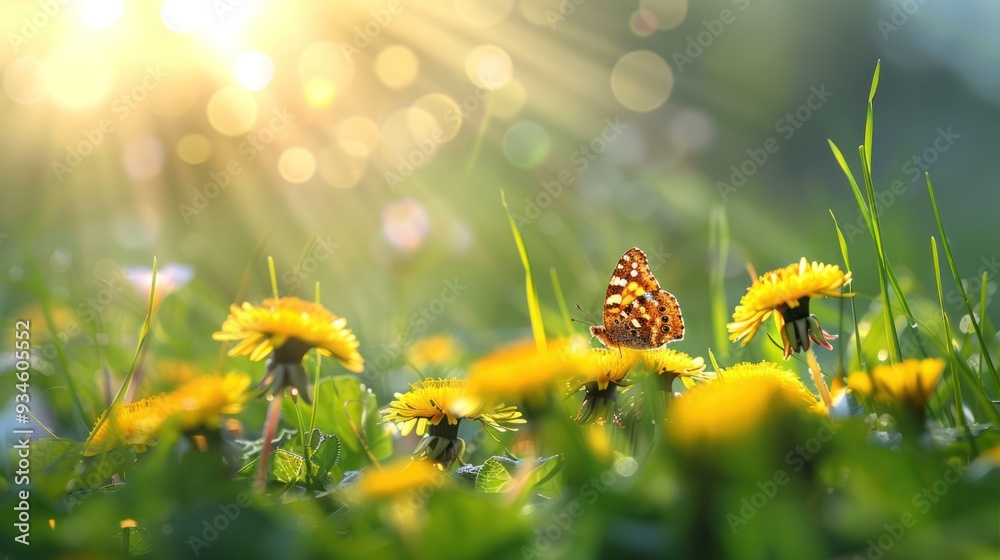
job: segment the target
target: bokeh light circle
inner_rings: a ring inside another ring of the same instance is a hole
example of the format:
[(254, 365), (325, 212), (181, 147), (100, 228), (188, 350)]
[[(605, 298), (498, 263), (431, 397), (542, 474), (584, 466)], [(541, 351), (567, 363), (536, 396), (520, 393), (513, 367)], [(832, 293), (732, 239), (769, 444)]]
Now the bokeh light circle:
[(649, 112), (661, 106), (670, 95), (674, 81), (672, 72), (666, 61), (658, 54), (645, 50), (629, 52), (620, 58), (613, 68), (611, 75), (611, 88), (616, 100), (626, 108), (638, 112)]
[(81, 22), (87, 27), (93, 29), (104, 29), (114, 24), (121, 17), (124, 6), (123, 0), (85, 0), (82, 4), (80, 10)]
[(413, 103), (413, 108), (423, 111), (434, 119), (436, 125), (442, 132), (443, 141), (451, 141), (459, 132), (463, 122), (461, 110), (457, 103), (449, 96), (439, 93), (433, 93), (423, 96)]
[(257, 119), (258, 106), (254, 98), (247, 92), (239, 88), (230, 86), (218, 90), (209, 101), (206, 111), (208, 119), (213, 128), (223, 135), (235, 136), (248, 132)]
[(672, 117), (667, 126), (667, 136), (674, 144), (690, 152), (701, 152), (711, 146), (715, 139), (715, 124), (709, 115), (702, 110), (690, 108), (686, 108), (679, 111)]
[(202, 28), (209, 19), (217, 16), (212, 11), (212, 4), (198, 0), (164, 0), (160, 13), (164, 25), (171, 31), (182, 34), (192, 33)]
[(380, 52), (375, 62), (375, 72), (380, 81), (389, 88), (400, 89), (409, 85), (417, 75), (419, 67), (419, 61), (414, 53), (408, 48), (400, 46), (390, 46)]
[(310, 151), (302, 147), (292, 147), (285, 150), (280, 156), (278, 162), (278, 169), (281, 176), (288, 182), (297, 184), (304, 183), (313, 177), (315, 173), (317, 164), (316, 159)]
[(475, 85), (491, 90), (497, 89), (507, 84), (513, 76), (513, 63), (511, 57), (504, 49), (491, 44), (477, 46), (466, 55), (465, 64), (466, 74)]
[(242, 54), (236, 59), (233, 70), (234, 77), (237, 83), (246, 90), (257, 91), (264, 89), (270, 82), (274, 73), (274, 63), (268, 55), (259, 51), (250, 51)]
[(299, 60), (299, 75), (303, 85), (306, 99), (310, 104), (316, 107), (322, 107), (330, 104), (339, 92), (346, 88), (353, 78), (354, 72), (354, 65), (342, 46), (332, 42), (319, 42), (309, 46), (302, 54)]
[(113, 67), (106, 54), (94, 48), (93, 44), (80, 40), (71, 40), (63, 43), (45, 63), (44, 81), (48, 88), (51, 98), (60, 106), (77, 112), (93, 108), (109, 95), (114, 79)]
[(184, 136), (178, 141), (176, 150), (178, 155), (182, 161), (191, 164), (199, 164), (205, 162), (211, 157), (212, 151), (212, 144), (208, 138), (200, 134), (192, 133)]
[(344, 149), (352, 152), (356, 157), (367, 157), (377, 148), (380, 138), (380, 132), (378, 126), (371, 120), (365, 117), (355, 116), (341, 121), (335, 128), (335, 136), (341, 143)]
[(634, 34), (640, 37), (647, 37), (651, 35), (658, 29), (659, 23), (658, 17), (653, 11), (646, 9), (639, 9), (630, 15), (629, 24), (630, 28)]
[(640, 9), (651, 12), (655, 19), (659, 29), (667, 30), (677, 28), (685, 19), (688, 12), (688, 0), (640, 0)]
[(525, 85), (519, 80), (515, 78), (509, 81), (506, 85), (492, 93), (490, 99), (490, 114), (502, 118), (511, 118), (518, 114), (523, 108), (527, 100), (527, 91)]
[(524, 169), (533, 169), (545, 161), (551, 149), (551, 139), (547, 131), (539, 124), (528, 121), (522, 121), (511, 126), (504, 135), (502, 147), (507, 160), (517, 167)]
[(382, 215), (382, 227), (383, 233), (390, 245), (396, 248), (409, 251), (415, 250), (422, 245), (430, 229), (430, 219), (424, 207), (417, 201), (409, 198), (405, 198), (389, 203), (384, 209)]
[(15, 60), (6, 69), (4, 75), (4, 90), (11, 99), (17, 103), (27, 105), (36, 103), (44, 99), (47, 94), (43, 63), (38, 59), (31, 57), (23, 57)]
[(326, 183), (335, 188), (350, 188), (356, 186), (366, 172), (368, 163), (368, 157), (357, 155), (361, 149), (352, 142), (343, 142), (330, 145), (320, 150), (317, 156), (318, 170), (320, 175)]

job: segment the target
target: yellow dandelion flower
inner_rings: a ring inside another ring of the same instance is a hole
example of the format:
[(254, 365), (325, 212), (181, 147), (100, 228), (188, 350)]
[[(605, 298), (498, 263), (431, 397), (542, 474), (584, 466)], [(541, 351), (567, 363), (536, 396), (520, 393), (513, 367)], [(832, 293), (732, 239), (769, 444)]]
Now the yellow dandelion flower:
[(91, 456), (120, 447), (134, 447), (137, 452), (144, 452), (147, 446), (155, 445), (156, 439), (173, 412), (172, 400), (162, 394), (132, 403), (118, 405), (106, 411), (98, 418), (96, 431), (92, 431), (83, 453), (84, 456)]
[(727, 383), (746, 382), (772, 385), (776, 387), (778, 394), (790, 404), (803, 407), (818, 412), (823, 412), (821, 401), (809, 390), (796, 373), (777, 364), (766, 361), (756, 363), (744, 362), (721, 370), (715, 383)]
[(189, 429), (201, 426), (217, 428), (221, 425), (222, 415), (232, 415), (241, 412), (247, 396), (246, 391), (250, 383), (250, 377), (240, 373), (230, 373), (223, 376), (202, 375), (189, 381), (168, 395), (176, 409), (182, 428)]
[(407, 358), (410, 363), (419, 370), (424, 370), (431, 367), (454, 363), (458, 357), (460, 350), (459, 342), (453, 337), (445, 335), (433, 335), (416, 340), (407, 350)]
[(620, 385), (624, 384), (625, 378), (641, 357), (639, 352), (623, 348), (617, 349), (591, 348), (582, 353), (582, 365), (581, 371), (584, 384), (594, 383), (599, 390), (607, 389), (610, 384)]
[(903, 405), (922, 416), (929, 401), (934, 392), (945, 367), (945, 361), (935, 358), (928, 358), (923, 360), (909, 359), (897, 364), (875, 366), (870, 374), (866, 372), (853, 372), (848, 377), (847, 384), (850, 389), (865, 398), (871, 398), (888, 405)]
[(143, 452), (148, 445), (153, 445), (166, 423), (173, 418), (178, 418), (180, 427), (186, 431), (200, 427), (219, 428), (221, 423), (221, 416), (240, 413), (246, 398), (245, 392), (250, 383), (250, 377), (239, 373), (230, 373), (224, 376), (199, 375), (171, 392), (160, 394), (132, 403), (117, 405), (108, 419), (102, 422), (108, 411), (104, 412), (98, 421), (99, 427), (90, 439), (84, 452), (84, 456), (90, 456), (119, 447), (134, 447), (137, 452)]
[(694, 443), (705, 440), (714, 441), (730, 440), (745, 434), (760, 422), (776, 404), (817, 412), (826, 410), (819, 399), (810, 392), (795, 373), (775, 364), (766, 361), (755, 364), (743, 363), (722, 370), (715, 381), (699, 384), (675, 400), (670, 412), (669, 430), (676, 439), (685, 443)]
[(626, 376), (641, 358), (639, 351), (622, 348), (605, 349), (600, 347), (578, 352), (581, 364), (579, 369), (580, 375), (572, 385), (575, 390), (582, 388), (585, 394), (577, 415), (576, 420), (582, 424), (603, 424), (609, 420), (614, 413), (618, 395), (618, 387), (627, 386)]
[(491, 428), (500, 432), (517, 429), (511, 425), (526, 423), (516, 407), (502, 404), (488, 405), (471, 394), (468, 381), (453, 379), (428, 379), (411, 383), (411, 390), (406, 393), (395, 393), (395, 398), (382, 413), (383, 422), (394, 422), (404, 436), (415, 430), (418, 435), (426, 436), (414, 451), (413, 457), (432, 461), (447, 469), (463, 454), (465, 447), (464, 441), (457, 437), (461, 420), (466, 419), (481, 422), (487, 429)]
[(799, 263), (766, 273), (757, 278), (743, 296), (733, 315), (733, 321), (726, 326), (732, 341), (741, 341), (744, 346), (752, 339), (764, 321), (774, 315), (778, 323), (784, 344), (786, 360), (790, 355), (791, 351), (809, 350), (810, 340), (828, 349), (833, 349), (829, 343), (834, 337), (824, 332), (815, 316), (809, 313), (809, 298), (821, 296), (848, 297), (854, 294), (842, 294), (838, 289), (851, 282), (851, 273), (843, 273), (838, 266), (814, 262), (810, 263), (803, 257)]
[(362, 472), (357, 482), (349, 491), (350, 496), (358, 501), (383, 498), (389, 498), (405, 494), (410, 490), (419, 489), (431, 485), (437, 488), (443, 486), (447, 480), (443, 472), (432, 463), (424, 461), (415, 461), (405, 460), (392, 463), (380, 468), (370, 467)]
[(312, 402), (309, 393), (309, 377), (300, 364), (309, 348), (316, 348), (321, 354), (334, 357), (347, 369), (354, 372), (363, 372), (364, 362), (357, 350), (359, 343), (355, 335), (346, 325), (346, 319), (338, 317), (318, 304), (291, 297), (277, 299), (267, 298), (260, 307), (246, 302), (241, 306), (233, 305), (220, 331), (213, 334), (213, 339), (221, 341), (239, 341), (229, 352), (229, 356), (247, 355), (253, 361), (258, 361), (271, 354), (266, 376), (261, 383), (265, 393), (278, 396), (289, 386), (294, 400), (300, 393), (307, 403)]
[(517, 430), (508, 425), (524, 423), (525, 421), (515, 406), (506, 406), (502, 403), (488, 407), (484, 406), (481, 400), (470, 394), (468, 381), (455, 379), (428, 379), (411, 383), (411, 390), (406, 393), (395, 393), (396, 400), (392, 401), (387, 408), (382, 411), (383, 421), (396, 423), (402, 434), (407, 435), (416, 428), (416, 434), (448, 435), (453, 434), (457, 437), (458, 425), (462, 419), (480, 421), (485, 425), (498, 431)]
[(698, 385), (674, 400), (669, 410), (668, 433), (678, 442), (691, 446), (706, 442), (719, 442), (734, 441), (750, 431), (761, 422), (770, 408), (778, 388), (771, 384), (759, 384), (744, 380), (731, 383), (708, 383)]
[(548, 393), (561, 385), (579, 372), (581, 349), (588, 345), (585, 339), (578, 337), (549, 342), (545, 351), (539, 350), (533, 340), (522, 341), (502, 348), (476, 362), (470, 370), (469, 379), (472, 393), (487, 402), (503, 400), (529, 400)]
[(663, 383), (664, 390), (671, 391), (674, 379), (681, 378), (687, 387), (693, 386), (693, 380), (697, 379), (702, 380), (706, 379), (705, 373), (706, 363), (702, 357), (692, 357), (685, 353), (670, 348), (660, 348), (642, 352), (643, 359), (648, 370), (659, 375)]

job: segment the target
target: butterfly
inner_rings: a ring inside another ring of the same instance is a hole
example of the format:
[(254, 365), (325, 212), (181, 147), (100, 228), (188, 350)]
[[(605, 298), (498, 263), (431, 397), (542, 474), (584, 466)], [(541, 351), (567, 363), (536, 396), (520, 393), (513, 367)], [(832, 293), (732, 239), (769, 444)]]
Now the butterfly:
[(677, 299), (670, 293), (661, 289), (649, 268), (646, 254), (634, 246), (622, 255), (612, 275), (605, 296), (603, 311), (603, 326), (591, 326), (590, 331), (605, 347), (622, 347), (638, 349), (657, 349), (669, 342), (684, 339), (684, 322)]

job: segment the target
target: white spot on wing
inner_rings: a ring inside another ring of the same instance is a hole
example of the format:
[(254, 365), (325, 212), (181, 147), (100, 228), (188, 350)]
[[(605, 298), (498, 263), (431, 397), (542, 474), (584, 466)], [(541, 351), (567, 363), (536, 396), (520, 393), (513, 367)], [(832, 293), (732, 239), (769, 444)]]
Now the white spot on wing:
[(637, 270), (633, 269), (631, 272), (631, 276), (634, 277), (636, 277), (638, 274)]

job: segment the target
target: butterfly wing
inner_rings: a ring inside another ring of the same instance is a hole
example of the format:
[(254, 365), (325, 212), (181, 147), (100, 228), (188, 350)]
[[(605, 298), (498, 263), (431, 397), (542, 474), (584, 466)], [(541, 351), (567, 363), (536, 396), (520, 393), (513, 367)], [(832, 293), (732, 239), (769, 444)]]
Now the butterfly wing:
[(604, 327), (609, 330), (616, 324), (614, 320), (618, 319), (618, 324), (628, 315), (626, 311), (634, 300), (643, 296), (647, 293), (660, 291), (660, 286), (648, 267), (648, 259), (644, 252), (634, 246), (623, 254), (614, 270), (607, 289), (604, 303), (603, 320)]

